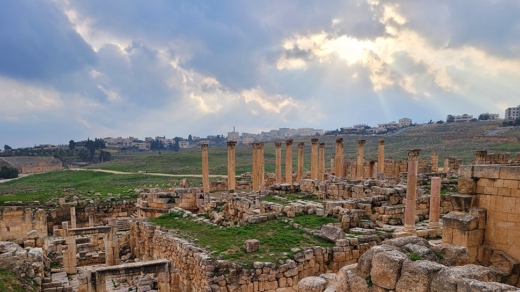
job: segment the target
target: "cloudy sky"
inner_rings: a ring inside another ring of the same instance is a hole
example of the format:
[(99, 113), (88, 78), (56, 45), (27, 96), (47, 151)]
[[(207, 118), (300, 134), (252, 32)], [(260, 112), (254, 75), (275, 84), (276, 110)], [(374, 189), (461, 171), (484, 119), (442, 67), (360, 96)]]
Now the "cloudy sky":
[(17, 147), (43, 143), (66, 143), (71, 139), (114, 136), (175, 136), (225, 134), (235, 126), (239, 132), (258, 132), (281, 127), (334, 129), (358, 123), (374, 125), (407, 117), (419, 122), (442, 119), (448, 114), (493, 112), (503, 116), (505, 108), (520, 105), (520, 1), (483, 0), (475, 1), (439, 0), (271, 1), (86, 1), (60, 0), (48, 1), (0, 0), (0, 143)]

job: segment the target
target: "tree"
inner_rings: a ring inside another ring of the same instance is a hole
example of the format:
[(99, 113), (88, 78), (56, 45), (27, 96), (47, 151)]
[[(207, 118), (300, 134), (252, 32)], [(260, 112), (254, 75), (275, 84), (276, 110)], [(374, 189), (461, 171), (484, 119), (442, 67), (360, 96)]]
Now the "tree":
[(89, 160), (90, 154), (89, 156), (89, 151), (85, 149), (81, 149), (78, 154), (78, 155), (81, 160), (85, 161)]
[(448, 124), (449, 123), (453, 123), (455, 120), (454, 116), (450, 115), (449, 115), (447, 119)]
[(192, 140), (192, 136), (191, 133), (188, 137), (188, 141), (190, 142), (194, 141)]
[(435, 123), (439, 124), (443, 124), (445, 122), (441, 120), (440, 120)]
[(13, 148), (8, 145), (4, 145), (4, 149), (7, 153), (9, 150), (13, 150), (11, 149)]
[(3, 166), (2, 166), (0, 170), (0, 178), (8, 179), (13, 178), (17, 178), (19, 173), (18, 169), (13, 167)]
[(489, 120), (489, 118), (490, 118), (488, 114), (480, 114), (478, 118), (478, 120)]
[(174, 138), (175, 142), (172, 147), (172, 150), (176, 152), (178, 152), (180, 149), (179, 141), (182, 139), (180, 137), (176, 137)]
[(477, 122), (477, 120), (478, 119), (474, 118), (469, 121), (471, 122)]
[(110, 161), (111, 159), (111, 153), (106, 151), (101, 150), (100, 153), (99, 157), (99, 161), (102, 162)]
[(74, 140), (70, 140), (69, 142), (69, 146), (68, 146), (71, 151), (74, 151), (76, 147), (76, 142)]

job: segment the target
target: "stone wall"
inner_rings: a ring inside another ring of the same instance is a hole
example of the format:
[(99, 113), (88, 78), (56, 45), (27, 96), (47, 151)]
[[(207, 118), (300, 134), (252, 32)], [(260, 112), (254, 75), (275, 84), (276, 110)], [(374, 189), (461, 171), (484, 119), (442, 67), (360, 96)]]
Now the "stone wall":
[(485, 223), (485, 231), (484, 242), (479, 252), (483, 252), (483, 248), (487, 247), (504, 251), (515, 259), (520, 261), (520, 170), (520, 166), (478, 165), (473, 166), (461, 166), (459, 174), (459, 192), (475, 198), (474, 205), (478, 208), (482, 208), (487, 210), (487, 217)]
[(45, 213), (43, 210), (39, 209), (35, 211), (29, 208), (24, 208), (20, 206), (6, 206), (0, 214), (0, 240), (9, 240), (27, 237), (27, 232), (34, 230), (38, 232), (39, 237), (45, 237), (48, 235), (47, 228), (47, 218)]
[(58, 206), (50, 211), (47, 221), (47, 230), (53, 230), (54, 226), (61, 226), (64, 221), (70, 222), (71, 218), (70, 209), (71, 206), (75, 206), (76, 214), (76, 224), (77, 228), (88, 227), (89, 225), (89, 216), (93, 216), (95, 225), (102, 223), (107, 226), (109, 220), (107, 219), (121, 217), (129, 217), (137, 211), (135, 199), (126, 201), (122, 201), (104, 204), (87, 205), (82, 202), (80, 205), (75, 202), (69, 203), (62, 203)]
[(0, 160), (0, 166), (7, 166), (14, 167), (18, 169), (20, 173), (39, 173), (59, 170), (63, 169), (62, 163), (59, 159), (52, 157), (2, 157)]
[(348, 239), (338, 240), (335, 248), (328, 248), (316, 247), (299, 252), (292, 259), (288, 259), (282, 264), (255, 262), (252, 268), (247, 269), (239, 265), (214, 259), (192, 243), (167, 233), (164, 229), (154, 226), (146, 221), (136, 220), (131, 222), (131, 227), (128, 239), (133, 254), (143, 260), (164, 258), (173, 260), (173, 271), (171, 275), (171, 283), (172, 291), (271, 291), (285, 292), (296, 291), (296, 287), (299, 280), (306, 277), (336, 272), (343, 266), (355, 263), (361, 254), (376, 243), (358, 243), (358, 239)]

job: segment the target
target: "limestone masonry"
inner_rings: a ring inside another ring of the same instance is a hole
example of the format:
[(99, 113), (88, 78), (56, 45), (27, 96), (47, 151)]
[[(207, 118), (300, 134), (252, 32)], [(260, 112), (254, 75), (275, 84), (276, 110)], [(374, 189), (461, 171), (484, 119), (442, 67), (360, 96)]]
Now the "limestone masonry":
[[(210, 183), (208, 145), (201, 144), (202, 185), (193, 185), (186, 179), (178, 186), (167, 185), (131, 188), (132, 198), (113, 193), (106, 199), (95, 199), (73, 193), (45, 202), (5, 202), (0, 211), (0, 268), (6, 269), (45, 292), (77, 291), (81, 292), (108, 291), (228, 292), (359, 291), (518, 291), (520, 274), (520, 157), (508, 154), (476, 151), (473, 165), (463, 165), (462, 160), (454, 156), (441, 157), (445, 165), (441, 169), (437, 152), (422, 158), (420, 149), (409, 149), (407, 159), (395, 160), (385, 155), (385, 140), (379, 139), (377, 158), (365, 157), (365, 140), (358, 140), (357, 157), (344, 157), (345, 144), (342, 138), (336, 138), (334, 153), (326, 153), (324, 143), (312, 137), (310, 157), (305, 158), (304, 142), (297, 143), (296, 164), (293, 170), (293, 139), (275, 143), (275, 166), (266, 166), (263, 141), (246, 146), (253, 152), (252, 171), (237, 175), (235, 165), (235, 141), (227, 142), (227, 177)], [(303, 163), (310, 158), (310, 171), (305, 171)], [(23, 171), (39, 172), (37, 166)], [(282, 151), (285, 151), (285, 162), (282, 166)], [(330, 168), (324, 167), (330, 157)]]

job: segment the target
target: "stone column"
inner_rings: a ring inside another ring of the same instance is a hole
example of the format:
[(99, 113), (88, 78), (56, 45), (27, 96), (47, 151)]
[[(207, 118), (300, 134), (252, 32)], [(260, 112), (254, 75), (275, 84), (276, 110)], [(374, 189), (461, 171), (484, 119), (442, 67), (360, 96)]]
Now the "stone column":
[(440, 201), (441, 181), (441, 177), (431, 177), (431, 182), (430, 206), (429, 219), (428, 228), (432, 229), (436, 229), (440, 228), (439, 222), (440, 212)]
[(265, 175), (264, 177), (265, 172), (264, 157), (264, 142), (259, 142), (258, 145), (258, 153), (257, 151), (258, 162), (257, 164), (258, 168), (257, 175), (258, 173), (258, 178), (257, 182), (259, 191), (264, 189), (264, 183)]
[(335, 175), (335, 167), (334, 163), (335, 161), (335, 157), (332, 157), (331, 160), (330, 169), (330, 173), (333, 175)]
[(443, 171), (444, 173), (448, 173), (449, 169), (449, 157), (444, 157), (444, 162)]
[(312, 138), (314, 139), (311, 139), (312, 146), (311, 147), (311, 179), (316, 180), (314, 179), (318, 179), (318, 139), (316, 138)]
[(354, 157), (351, 157), (350, 160), (350, 179), (352, 180), (356, 180), (357, 175), (356, 174), (357, 170), (357, 166), (355, 162), (354, 161)]
[(378, 151), (378, 168), (377, 172), (380, 173), (384, 173), (384, 166), (385, 168), (384, 161), (385, 157), (384, 150), (384, 145), (385, 141), (384, 139), (380, 139), (379, 141), (378, 139), (379, 144)]
[(293, 181), (292, 180), (292, 147), (293, 139), (288, 139), (284, 142), (286, 142), (286, 150), (285, 165), (285, 169), (286, 183), (292, 185)]
[(202, 158), (202, 174), (203, 190), (205, 193), (209, 193), (210, 191), (209, 173), (208, 156), (208, 144), (201, 144)]
[(68, 230), (64, 230), (66, 234), (65, 239), (67, 247), (67, 250), (64, 255), (63, 259), (64, 267), (64, 271), (68, 274), (76, 274), (77, 272), (76, 251), (76, 245), (75, 236), (69, 236), (68, 234)]
[(257, 143), (251, 143), (253, 150), (253, 157), (252, 176), (253, 189), (254, 191), (258, 190), (258, 150)]
[(300, 143), (298, 143), (298, 157), (297, 176), (297, 182), (299, 183), (302, 178), (303, 180), (303, 172), (304, 154), (304, 143), (302, 142)]
[(431, 167), (431, 171), (433, 172), (437, 172), (438, 170), (438, 153), (432, 153), (431, 156), (431, 163), (430, 161)]
[(325, 166), (325, 143), (320, 143), (319, 146), (319, 168), (318, 179), (320, 180), (324, 180)]
[(282, 176), (281, 157), (281, 142), (275, 142), (276, 154), (275, 170), (276, 176), (276, 183), (278, 184), (282, 183)]
[(421, 149), (415, 149), (411, 150), (408, 150), (408, 158), (407, 185), (406, 198), (405, 221), (403, 231), (409, 233), (415, 234), (416, 232), (415, 224), (416, 208), (416, 197), (417, 181), (418, 157)]
[(357, 169), (356, 173), (357, 175), (356, 179), (358, 180), (362, 180), (364, 177), (364, 145), (366, 141), (367, 140), (358, 140), (358, 154), (357, 165)]
[(235, 175), (236, 177), (235, 168), (235, 147), (237, 143), (236, 141), (229, 141), (227, 142), (228, 154), (228, 190), (230, 193), (234, 193), (235, 189), (236, 180)]
[(76, 217), (75, 206), (70, 206), (71, 223), (71, 228), (76, 228)]
[(485, 164), (485, 160), (487, 155), (487, 150), (482, 150), (480, 151), (476, 151), (475, 154), (475, 163), (473, 164), (477, 165), (481, 164)]
[(168, 271), (164, 271), (166, 272), (160, 272), (157, 274), (158, 278), (158, 291), (167, 291), (167, 292), (171, 291), (170, 288), (170, 272)]
[(343, 176), (343, 147), (344, 145), (343, 138), (337, 138), (336, 140), (336, 144), (335, 163), (335, 174), (338, 178), (342, 178)]
[(105, 256), (106, 260), (105, 262), (105, 266), (111, 266), (115, 265), (114, 252), (113, 247), (114, 241), (113, 228), (111, 228), (110, 232), (103, 234), (104, 239), (105, 251)]

